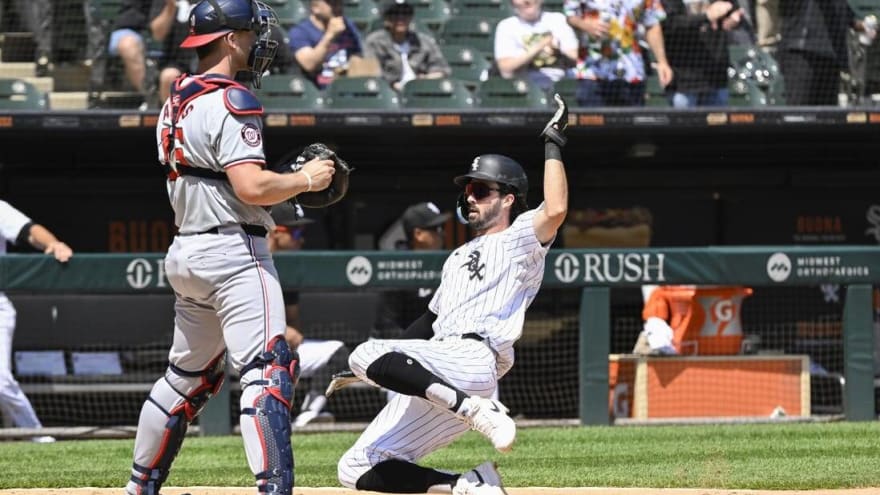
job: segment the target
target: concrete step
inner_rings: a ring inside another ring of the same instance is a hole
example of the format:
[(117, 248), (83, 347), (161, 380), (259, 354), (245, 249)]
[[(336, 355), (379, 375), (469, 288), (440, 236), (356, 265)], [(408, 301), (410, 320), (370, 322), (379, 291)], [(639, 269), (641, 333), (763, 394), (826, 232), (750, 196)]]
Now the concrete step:
[(51, 77), (22, 77), (22, 79), (32, 84), (39, 90), (45, 93), (53, 92), (54, 88), (54, 79)]
[(35, 70), (36, 64), (33, 62), (0, 62), (0, 77), (9, 78), (18, 78), (35, 77)]
[(88, 93), (83, 91), (81, 92), (55, 92), (49, 93), (49, 108), (52, 110), (86, 110), (88, 107)]

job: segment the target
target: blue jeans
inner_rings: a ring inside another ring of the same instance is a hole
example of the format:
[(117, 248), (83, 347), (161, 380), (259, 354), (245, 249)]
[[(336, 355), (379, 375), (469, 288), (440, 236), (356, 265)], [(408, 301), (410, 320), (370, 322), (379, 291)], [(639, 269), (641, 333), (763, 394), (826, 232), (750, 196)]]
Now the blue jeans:
[(576, 91), (576, 98), (578, 106), (585, 107), (637, 106), (644, 106), (645, 96), (645, 83), (630, 83), (618, 80), (612, 81), (580, 79)]
[(729, 90), (726, 88), (721, 88), (716, 90), (693, 92), (675, 92), (669, 95), (670, 104), (675, 108), (688, 108), (708, 106), (716, 106), (720, 107), (728, 105)]

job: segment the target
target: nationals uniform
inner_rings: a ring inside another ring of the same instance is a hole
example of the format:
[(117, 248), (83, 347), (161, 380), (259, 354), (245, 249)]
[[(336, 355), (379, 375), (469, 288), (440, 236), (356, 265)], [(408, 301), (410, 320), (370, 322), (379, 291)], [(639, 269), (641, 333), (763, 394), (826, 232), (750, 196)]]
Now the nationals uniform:
[[(519, 215), (508, 228), (500, 232), (479, 236), (453, 251), (444, 263), (440, 285), (429, 304), (429, 310), (438, 316), (432, 325), (434, 336), (429, 340), (372, 340), (360, 345), (350, 357), (351, 369), (361, 378), (376, 359), (389, 352), (399, 352), (411, 357), (435, 374), (468, 394), (490, 398), (499, 380), (514, 364), (514, 344), (521, 335), (526, 310), (538, 292), (543, 278), (545, 258), (550, 244), (541, 245), (533, 228), (533, 218), (537, 210), (529, 210)], [(400, 459), (413, 462), (450, 443), (469, 429), (451, 410), (440, 407), (420, 397), (398, 394), (382, 410), (367, 428), (352, 448), (344, 454), (338, 465), (339, 478), (343, 485), (354, 488), (358, 479), (375, 464), (390, 459)]]
[[(167, 174), (167, 188), (178, 231), (164, 261), (167, 278), (176, 295), (173, 342), (169, 354), (169, 369), (155, 384), (140, 414), (128, 494), (158, 495), (191, 422), (222, 384), (226, 362), (224, 355), (241, 377), (240, 424), (247, 459), (260, 493), (291, 495), (293, 484), (293, 459), (290, 441), (290, 410), (299, 360), (284, 339), (285, 309), (282, 294), (265, 235), (275, 225), (266, 208), (245, 203), (237, 196), (225, 172), (237, 166), (265, 165), (261, 122), (262, 106), (250, 91), (223, 72), (182, 77), (175, 81), (160, 114), (156, 132), (158, 157)], [(231, 32), (239, 33), (204, 51), (205, 56), (238, 64), (230, 45), (249, 38), (243, 31), (253, 31), (255, 42), (249, 58), (255, 85), (275, 54), (269, 38), (269, 23), (278, 23), (270, 7), (253, 0), (204, 0), (190, 11), (190, 33), (182, 47), (202, 47)], [(224, 70), (222, 62), (214, 70)]]
[[(16, 321), (16, 311), (9, 299), (4, 294), (0, 292), (0, 409), (5, 417), (18, 427), (27, 428), (38, 428), (42, 426), (36, 415), (32, 406), (12, 374), (12, 344)], [(31, 219), (5, 201), (0, 200), (0, 255), (5, 255), (7, 248), (7, 242), (26, 245), (29, 227), (32, 223)]]

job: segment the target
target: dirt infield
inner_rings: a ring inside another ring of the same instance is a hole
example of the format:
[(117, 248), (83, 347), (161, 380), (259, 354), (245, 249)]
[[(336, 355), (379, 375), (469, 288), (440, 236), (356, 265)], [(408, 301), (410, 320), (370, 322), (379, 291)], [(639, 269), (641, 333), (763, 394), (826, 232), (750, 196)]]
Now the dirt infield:
[[(656, 488), (607, 488), (603, 487), (589, 488), (507, 488), (508, 495), (876, 495), (880, 492), (879, 488), (805, 490), (743, 490)], [(120, 495), (122, 488), (66, 488), (62, 489), (10, 489), (0, 490), (0, 495)], [(200, 487), (178, 488), (170, 487), (163, 489), (163, 495), (253, 495), (255, 491), (251, 488)], [(375, 492), (358, 492), (342, 488), (295, 488), (294, 495), (364, 495), (388, 495)]]

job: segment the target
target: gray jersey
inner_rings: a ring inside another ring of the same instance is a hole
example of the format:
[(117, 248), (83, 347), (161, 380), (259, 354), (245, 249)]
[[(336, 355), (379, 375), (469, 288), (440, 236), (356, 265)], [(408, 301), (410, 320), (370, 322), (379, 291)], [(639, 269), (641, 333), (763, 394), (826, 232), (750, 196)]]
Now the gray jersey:
[(525, 312), (538, 292), (543, 278), (545, 258), (551, 243), (542, 246), (535, 233), (533, 219), (537, 209), (521, 213), (510, 226), (503, 231), (477, 237), (453, 251), (444, 263), (440, 286), (429, 304), (429, 309), (438, 316), (433, 325), (435, 338), (473, 333), (481, 335), (497, 353), (498, 377), (502, 376), (512, 367), (514, 360), (513, 345), (521, 336)]
[[(245, 163), (265, 164), (262, 136), (262, 121), (259, 116), (232, 114), (224, 104), (224, 91), (220, 89), (192, 99), (181, 112), (177, 125), (178, 131), (175, 141), (176, 163), (222, 172), (231, 167)], [(249, 224), (262, 225), (269, 229), (273, 228), (274, 224), (267, 210), (260, 206), (245, 204), (236, 196), (230, 183), (219, 179), (208, 179), (191, 176), (182, 176), (168, 183), (169, 198), (175, 214), (175, 223), (182, 234), (203, 232), (214, 227), (230, 224)], [(163, 137), (171, 130), (171, 111), (167, 100), (162, 110), (156, 133), (159, 162), (169, 165), (163, 144)]]

